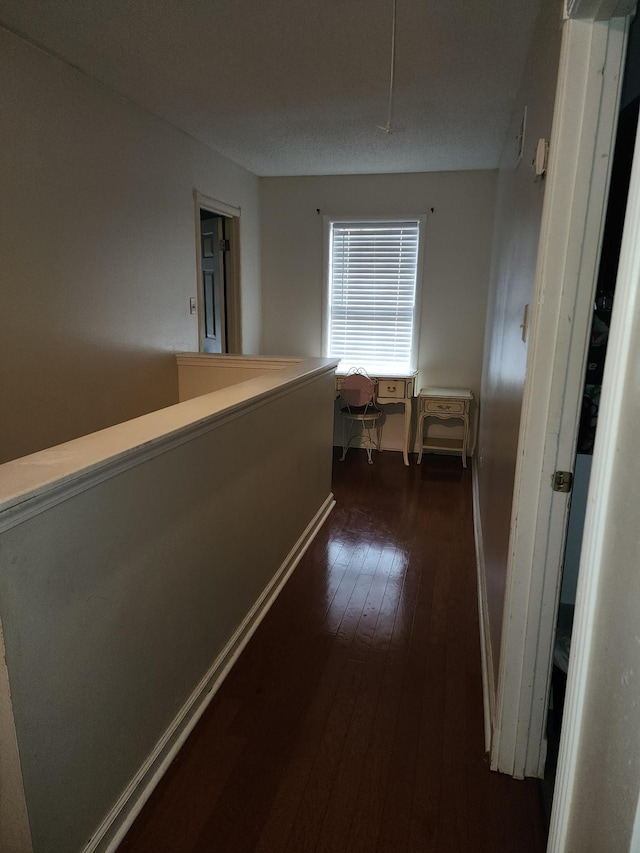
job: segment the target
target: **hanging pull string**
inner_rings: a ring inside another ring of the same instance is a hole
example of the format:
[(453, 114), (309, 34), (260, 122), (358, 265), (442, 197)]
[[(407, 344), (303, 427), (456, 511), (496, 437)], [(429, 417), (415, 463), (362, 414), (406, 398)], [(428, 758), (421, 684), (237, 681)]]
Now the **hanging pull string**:
[(396, 10), (397, 0), (392, 0), (392, 22), (391, 45), (390, 79), (389, 92), (388, 115), (386, 126), (378, 126), (378, 128), (389, 134), (392, 132), (392, 123), (394, 100), (395, 78), (395, 63), (396, 41)]

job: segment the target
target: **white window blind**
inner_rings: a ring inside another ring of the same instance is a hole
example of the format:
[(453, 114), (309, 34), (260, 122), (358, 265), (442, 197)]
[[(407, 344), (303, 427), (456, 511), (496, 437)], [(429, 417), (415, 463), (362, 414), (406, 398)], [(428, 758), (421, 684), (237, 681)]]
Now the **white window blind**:
[(331, 222), (329, 271), (328, 356), (340, 358), (346, 366), (361, 366), (372, 371), (391, 372), (412, 370), (419, 235), (420, 220), (400, 221)]

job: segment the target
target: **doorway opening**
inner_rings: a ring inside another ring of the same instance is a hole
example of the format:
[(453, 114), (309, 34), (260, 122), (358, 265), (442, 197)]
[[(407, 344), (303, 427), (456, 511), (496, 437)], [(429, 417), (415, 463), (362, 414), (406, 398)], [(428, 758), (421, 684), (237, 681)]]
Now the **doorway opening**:
[(202, 307), (200, 314), (200, 350), (209, 353), (227, 353), (226, 270), (225, 258), (228, 248), (226, 218), (204, 209), (200, 209), (200, 252), (201, 274), (200, 290)]
[(239, 259), (239, 224), (240, 210), (195, 192), (195, 196), (198, 292), (199, 351), (209, 353), (242, 353), (240, 314)]

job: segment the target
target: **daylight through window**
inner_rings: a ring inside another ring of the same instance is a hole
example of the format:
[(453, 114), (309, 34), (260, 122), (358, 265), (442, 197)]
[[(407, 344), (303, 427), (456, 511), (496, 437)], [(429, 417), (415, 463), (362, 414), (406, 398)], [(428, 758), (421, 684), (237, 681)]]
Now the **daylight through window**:
[(414, 369), (415, 353), (415, 319), (420, 219), (397, 221), (330, 222), (328, 272), (327, 356), (341, 358), (340, 370), (354, 366), (363, 367), (372, 373), (403, 373)]

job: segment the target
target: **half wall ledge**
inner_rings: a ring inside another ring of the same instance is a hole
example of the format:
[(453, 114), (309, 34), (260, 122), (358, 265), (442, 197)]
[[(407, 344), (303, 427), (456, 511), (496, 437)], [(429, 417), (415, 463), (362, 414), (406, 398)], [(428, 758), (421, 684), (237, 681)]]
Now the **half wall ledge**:
[(15, 804), (13, 825), (0, 824), (0, 850), (32, 850), (36, 853), (67, 853), (114, 850), (332, 508), (331, 477), (335, 359), (286, 360), (280, 368), (240, 363), (237, 370), (255, 369), (261, 374), (67, 443), (0, 466), (0, 660), (6, 659), (6, 684), (0, 704), (0, 763), (12, 777), (2, 779)]

